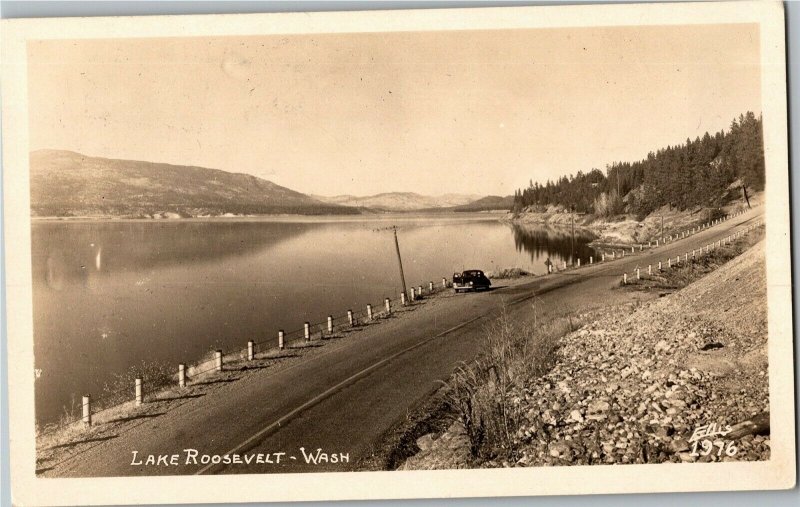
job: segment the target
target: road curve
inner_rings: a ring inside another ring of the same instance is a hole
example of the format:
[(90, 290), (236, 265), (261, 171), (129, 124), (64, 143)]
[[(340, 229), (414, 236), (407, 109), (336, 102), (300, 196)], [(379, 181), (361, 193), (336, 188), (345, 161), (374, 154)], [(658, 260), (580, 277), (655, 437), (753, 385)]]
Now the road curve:
[[(259, 370), (113, 436), (46, 471), (43, 476), (74, 477), (342, 471), (350, 469), (359, 458), (369, 454), (383, 433), (422, 401), (448, 377), (458, 363), (473, 358), (479, 352), (487, 324), (504, 306), (513, 319), (524, 321), (531, 318), (531, 304), (535, 296), (536, 312), (576, 312), (611, 303), (617, 298), (648, 298), (648, 294), (616, 290), (623, 272), (633, 275), (634, 270), (700, 248), (750, 224), (762, 215), (761, 209), (755, 209), (694, 235), (636, 255), (537, 278), (522, 285), (500, 287), (485, 293), (438, 296), (407, 312), (339, 340), (332, 340), (315, 354), (290, 360), (287, 367)], [(160, 456), (178, 454), (177, 465), (144, 465), (147, 455)], [(242, 463), (203, 463), (203, 456), (220, 456), (237, 454)]]

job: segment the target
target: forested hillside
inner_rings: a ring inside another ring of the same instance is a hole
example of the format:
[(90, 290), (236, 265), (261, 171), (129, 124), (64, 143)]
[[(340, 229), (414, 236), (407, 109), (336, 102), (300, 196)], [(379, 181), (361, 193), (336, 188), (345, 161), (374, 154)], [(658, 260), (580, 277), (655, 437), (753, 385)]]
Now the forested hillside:
[(508, 211), (513, 207), (514, 203), (512, 196), (487, 196), (469, 203), (451, 208), (455, 211), (460, 212), (489, 211), (493, 211), (497, 210)]
[(597, 168), (542, 184), (532, 181), (528, 188), (517, 190), (514, 199), (514, 210), (519, 211), (528, 206), (543, 207), (557, 205), (583, 213), (592, 213), (603, 216), (632, 213), (642, 217), (665, 205), (681, 210), (698, 206), (716, 207), (735, 197), (745, 198), (750, 193), (763, 189), (765, 176), (762, 123), (762, 119), (749, 112), (733, 120), (729, 130), (705, 135), (676, 146), (669, 146), (649, 153), (646, 159), (634, 162), (616, 162), (607, 166), (605, 174)]

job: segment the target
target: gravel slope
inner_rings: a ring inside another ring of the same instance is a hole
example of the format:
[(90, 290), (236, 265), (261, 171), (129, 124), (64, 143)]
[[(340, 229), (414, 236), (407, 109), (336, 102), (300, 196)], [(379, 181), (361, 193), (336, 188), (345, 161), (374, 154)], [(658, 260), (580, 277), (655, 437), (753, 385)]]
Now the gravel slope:
[[(720, 268), (672, 295), (641, 305), (636, 303), (605, 309), (594, 322), (563, 338), (559, 361), (549, 374), (517, 391), (517, 399), (526, 411), (526, 421), (518, 433), (516, 460), (483, 462), (482, 466), (526, 466), (751, 460), (769, 460), (768, 414), (767, 327), (764, 240)], [(458, 468), (468, 457), (468, 444), (457, 423), (439, 439), (423, 438), (419, 445), (423, 451), (408, 460), (402, 469)], [(734, 428), (735, 432), (708, 438), (728, 450), (730, 441), (737, 450), (732, 456), (715, 446), (707, 455), (692, 452), (691, 436), (697, 427), (713, 423)], [(742, 421), (753, 420), (767, 424), (766, 430), (740, 437)]]

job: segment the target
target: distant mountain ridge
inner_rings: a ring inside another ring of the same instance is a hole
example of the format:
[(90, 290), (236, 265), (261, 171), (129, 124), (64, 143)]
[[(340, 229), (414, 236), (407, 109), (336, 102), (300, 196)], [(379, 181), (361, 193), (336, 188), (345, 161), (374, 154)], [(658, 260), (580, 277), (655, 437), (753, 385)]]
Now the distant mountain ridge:
[(509, 211), (512, 209), (514, 202), (514, 196), (487, 196), (464, 205), (457, 206), (452, 210), (461, 212), (476, 211), (493, 211), (498, 210)]
[(367, 196), (340, 195), (334, 196), (324, 196), (314, 195), (313, 197), (323, 202), (351, 207), (356, 207), (390, 211), (407, 211), (454, 207), (468, 204), (482, 198), (482, 195), (472, 194), (445, 194), (437, 196), (431, 196), (423, 195), (412, 192), (388, 192)]
[(323, 202), (256, 176), (200, 167), (86, 156), (75, 152), (60, 150), (39, 150), (30, 153), (31, 216), (105, 216), (143, 218), (165, 218), (236, 215), (287, 214), (359, 214), (358, 209)]

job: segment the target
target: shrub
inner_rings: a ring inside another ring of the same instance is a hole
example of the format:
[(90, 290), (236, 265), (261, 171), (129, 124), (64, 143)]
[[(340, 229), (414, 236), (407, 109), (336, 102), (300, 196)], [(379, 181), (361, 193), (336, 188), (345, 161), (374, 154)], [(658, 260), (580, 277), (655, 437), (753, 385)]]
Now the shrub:
[(497, 271), (490, 271), (486, 273), (486, 276), (492, 279), (506, 279), (523, 277), (532, 275), (533, 274), (521, 268), (517, 267), (511, 268), (504, 268)]

